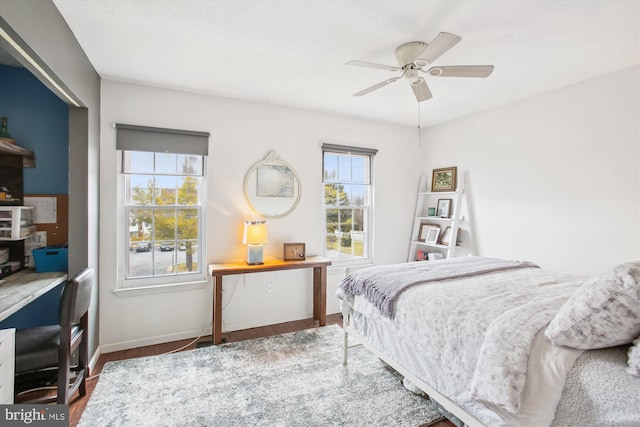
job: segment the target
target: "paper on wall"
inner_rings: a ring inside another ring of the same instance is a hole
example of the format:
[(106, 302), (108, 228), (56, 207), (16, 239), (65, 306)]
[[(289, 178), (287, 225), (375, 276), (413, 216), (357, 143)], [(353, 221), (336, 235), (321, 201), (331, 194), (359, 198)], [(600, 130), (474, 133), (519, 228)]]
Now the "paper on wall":
[(57, 197), (24, 197), (24, 206), (34, 206), (34, 223), (39, 224), (53, 224), (57, 223)]

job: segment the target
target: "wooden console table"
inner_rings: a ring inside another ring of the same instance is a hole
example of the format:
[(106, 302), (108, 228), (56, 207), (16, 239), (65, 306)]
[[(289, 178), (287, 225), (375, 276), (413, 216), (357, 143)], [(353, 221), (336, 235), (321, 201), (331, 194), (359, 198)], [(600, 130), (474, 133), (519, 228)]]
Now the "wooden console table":
[(213, 315), (212, 336), (213, 344), (216, 345), (222, 343), (222, 282), (223, 276), (228, 275), (242, 274), (273, 271), (279, 271), (295, 269), (313, 268), (313, 319), (318, 321), (320, 326), (326, 326), (326, 273), (327, 267), (331, 265), (331, 261), (326, 258), (316, 256), (310, 257), (303, 261), (288, 261), (276, 260), (266, 261), (261, 265), (248, 265), (244, 263), (210, 264), (208, 267), (209, 273), (213, 278)]

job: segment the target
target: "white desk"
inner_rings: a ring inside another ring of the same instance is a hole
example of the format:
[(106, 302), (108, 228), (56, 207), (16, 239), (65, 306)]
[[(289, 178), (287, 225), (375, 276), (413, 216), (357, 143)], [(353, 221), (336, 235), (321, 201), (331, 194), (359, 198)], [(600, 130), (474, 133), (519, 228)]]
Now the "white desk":
[(4, 320), (31, 302), (67, 280), (67, 272), (55, 272), (37, 273), (32, 269), (26, 269), (0, 280), (0, 321)]
[(14, 348), (15, 336), (15, 329), (2, 329), (0, 332), (0, 405), (14, 403), (14, 386), (15, 352)]

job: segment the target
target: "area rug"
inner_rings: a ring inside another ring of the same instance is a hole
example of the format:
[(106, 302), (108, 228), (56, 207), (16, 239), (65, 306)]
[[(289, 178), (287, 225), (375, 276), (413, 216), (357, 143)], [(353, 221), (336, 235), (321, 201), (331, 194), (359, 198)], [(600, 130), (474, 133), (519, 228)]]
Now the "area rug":
[(170, 354), (111, 362), (107, 362), (78, 425), (82, 427), (115, 426), (284, 426), (426, 426), (442, 418), (440, 413), (429, 399), (412, 393), (403, 387), (401, 376), (361, 346), (350, 348), (348, 367), (342, 366), (342, 329), (336, 325)]

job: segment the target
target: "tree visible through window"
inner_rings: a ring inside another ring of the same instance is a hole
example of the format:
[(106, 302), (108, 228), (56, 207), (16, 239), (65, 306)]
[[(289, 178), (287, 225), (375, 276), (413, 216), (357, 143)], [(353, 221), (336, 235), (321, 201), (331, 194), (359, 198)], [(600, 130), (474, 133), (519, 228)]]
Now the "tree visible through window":
[(202, 205), (201, 201), (203, 168), (203, 156), (168, 153), (125, 151), (123, 159), (123, 169), (126, 174), (126, 207), (128, 222), (128, 250), (126, 278), (133, 278), (195, 273), (201, 273), (200, 239), (201, 231)]
[(370, 226), (371, 204), (371, 184), (370, 175), (371, 155), (346, 152), (323, 150), (324, 213), (325, 225), (324, 229), (325, 239), (324, 255), (335, 261), (349, 261), (360, 262), (370, 257), (370, 249), (371, 235)]

